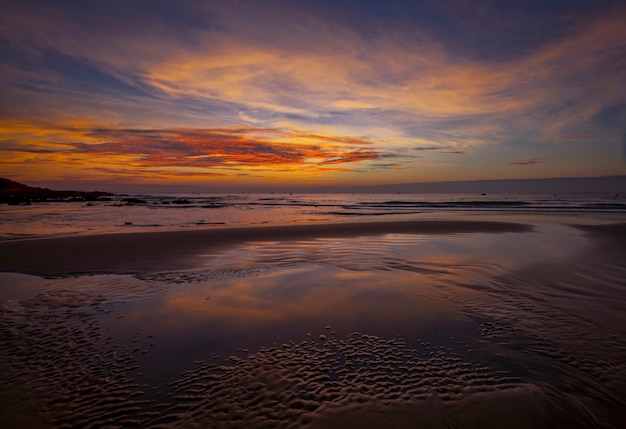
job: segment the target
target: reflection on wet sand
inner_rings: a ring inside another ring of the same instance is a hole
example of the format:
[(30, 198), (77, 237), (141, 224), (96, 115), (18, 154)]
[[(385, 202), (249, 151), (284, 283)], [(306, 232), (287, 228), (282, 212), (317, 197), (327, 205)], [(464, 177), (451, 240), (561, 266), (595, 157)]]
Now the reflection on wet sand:
[(248, 428), (281, 427), (327, 428), (464, 427), (475, 428), (524, 427), (619, 427), (626, 413), (626, 351), (624, 303), (625, 271), (623, 241), (601, 237), (600, 227), (578, 228), (556, 225), (537, 226), (536, 232), (429, 236), (397, 234), (295, 241), (283, 240), (245, 243), (205, 260), (196, 270), (148, 273), (133, 276), (95, 275), (38, 280), (34, 293), (4, 297), (0, 311), (0, 364), (9, 370), (0, 374), (0, 418), (16, 427), (75, 427)]
[(354, 272), (308, 264), (299, 264), (293, 267), (277, 269), (258, 276), (216, 281), (178, 288), (137, 305), (129, 306), (125, 318), (109, 322), (115, 332), (123, 333), (131, 329), (154, 332), (165, 350), (175, 348), (183, 355), (194, 355), (198, 358), (216, 353), (234, 353), (237, 348), (255, 349), (265, 345), (278, 345), (284, 342), (306, 340), (324, 335), (327, 339), (342, 337), (359, 330), (389, 337), (427, 338), (436, 335), (436, 327), (441, 328), (445, 325), (462, 329), (463, 316), (447, 301), (438, 295), (437, 290), (425, 276), (404, 271)]

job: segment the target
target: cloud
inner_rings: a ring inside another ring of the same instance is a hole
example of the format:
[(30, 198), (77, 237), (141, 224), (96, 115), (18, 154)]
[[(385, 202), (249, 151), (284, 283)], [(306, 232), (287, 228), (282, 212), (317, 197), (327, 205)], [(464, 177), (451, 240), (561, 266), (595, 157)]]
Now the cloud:
[(97, 129), (87, 134), (105, 141), (97, 144), (73, 143), (69, 144), (78, 153), (133, 155), (148, 165), (158, 164), (172, 166), (225, 167), (296, 165), (311, 168), (329, 163), (340, 164), (376, 159), (378, 156), (376, 152), (366, 147), (370, 143), (366, 140), (360, 139), (295, 133), (286, 130), (246, 127), (195, 129), (165, 129), (149, 130), (127, 129)]
[[(575, 141), (592, 147), (601, 136), (621, 134), (623, 121), (623, 82), (626, 77), (626, 8), (615, 8), (588, 13), (577, 9), (553, 31), (545, 26), (529, 29), (523, 23), (535, 22), (532, 7), (519, 6), (521, 19), (501, 8), (471, 7), (463, 1), (457, 13), (453, 2), (442, 5), (438, 20), (428, 13), (435, 3), (415, 7), (405, 4), (360, 6), (348, 12), (339, 5), (308, 3), (296, 6), (284, 1), (257, 2), (244, 7), (238, 2), (183, 2), (175, 8), (160, 3), (144, 10), (117, 8), (114, 0), (110, 6), (71, 9), (53, 5), (9, 4), (0, 19), (0, 38), (8, 53), (0, 66), (0, 113), (6, 118), (66, 123), (74, 119), (107, 125), (99, 135), (93, 126), (73, 127), (79, 135), (60, 135), (32, 140), (31, 150), (50, 151), (50, 163), (72, 154), (80, 158), (99, 154), (138, 166), (161, 165), (173, 168), (250, 168), (272, 163), (283, 166), (300, 165), (307, 171), (320, 171), (324, 166), (369, 162), (381, 153), (394, 153), (410, 162), (412, 151), (420, 151), (429, 162), (439, 154), (462, 154), (498, 146), (500, 154), (512, 145), (567, 145)], [(441, 21), (451, 17), (461, 30), (456, 36)], [(15, 143), (6, 142), (0, 151), (16, 154)], [(464, 168), (465, 157), (459, 157), (455, 169)], [(507, 35), (501, 40), (493, 37), (492, 30)], [(611, 121), (604, 120), (611, 107), (615, 112)], [(388, 170), (376, 170), (386, 182)], [(476, 47), (466, 55), (460, 54), (470, 45)], [(271, 138), (268, 129), (279, 130)]]
[(542, 160), (542, 158), (537, 158), (533, 159), (522, 161), (509, 162), (508, 164), (511, 165), (524, 166), (531, 165), (535, 165), (541, 162)]
[(447, 147), (437, 146), (418, 146), (416, 147), (412, 147), (411, 150), (418, 151), (438, 151), (443, 149), (447, 149)]
[(166, 174), (179, 177), (186, 175), (215, 175), (234, 176), (238, 173), (257, 172), (295, 172), (326, 173), (348, 171), (344, 169), (326, 166), (349, 164), (376, 160), (380, 156), (367, 139), (350, 137), (321, 135), (282, 129), (253, 127), (229, 127), (194, 129), (186, 128), (164, 129), (143, 129), (98, 127), (78, 128), (70, 127), (51, 129), (33, 127), (16, 127), (10, 140), (0, 141), (0, 150), (7, 165), (14, 159), (16, 163), (33, 155), (48, 155), (43, 162), (71, 165), (78, 169), (111, 174), (114, 168), (124, 175), (130, 171), (143, 172), (134, 174)]
[(590, 135), (560, 135), (556, 137), (558, 141), (567, 141), (586, 140), (591, 139), (594, 137)]

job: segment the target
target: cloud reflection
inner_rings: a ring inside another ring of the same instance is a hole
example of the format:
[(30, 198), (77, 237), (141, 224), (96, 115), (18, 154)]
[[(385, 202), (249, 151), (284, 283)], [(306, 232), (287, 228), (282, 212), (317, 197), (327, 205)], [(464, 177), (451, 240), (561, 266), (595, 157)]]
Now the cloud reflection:
[[(197, 282), (182, 288), (171, 288), (163, 298), (132, 310), (128, 316), (136, 320), (164, 321), (159, 328), (173, 335), (183, 329), (216, 341), (247, 341), (251, 330), (266, 342), (282, 338), (303, 338), (307, 333), (329, 335), (323, 328), (329, 324), (335, 332), (345, 335), (356, 330), (374, 330), (377, 335), (394, 336), (400, 333), (416, 333), (435, 320), (460, 318), (448, 300), (448, 293), (471, 298), (474, 291), (470, 288), (452, 285), (482, 284), (505, 272), (510, 272), (552, 257), (561, 257), (568, 252), (573, 252), (584, 244), (584, 238), (565, 227), (556, 227), (537, 233), (472, 234), (435, 238), (427, 236), (401, 234), (343, 239), (320, 239), (303, 242), (249, 243), (210, 257), (205, 265), (210, 281), (199, 272)], [(544, 240), (547, 234), (553, 239)]]

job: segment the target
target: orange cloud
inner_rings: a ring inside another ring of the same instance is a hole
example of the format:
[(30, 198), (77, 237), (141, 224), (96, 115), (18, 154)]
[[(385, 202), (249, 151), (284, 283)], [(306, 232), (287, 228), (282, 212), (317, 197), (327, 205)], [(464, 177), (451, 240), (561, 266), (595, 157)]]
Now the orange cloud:
[(3, 165), (14, 164), (24, 166), (24, 161), (40, 165), (71, 166), (84, 172), (131, 177), (139, 175), (184, 177), (183, 176), (233, 176), (249, 175), (266, 176), (279, 173), (287, 173), (295, 177), (303, 173), (337, 173), (349, 170), (341, 168), (330, 168), (326, 166), (357, 163), (379, 159), (379, 153), (371, 147), (372, 142), (363, 138), (321, 135), (269, 128), (243, 127), (193, 129), (187, 128), (165, 129), (124, 129), (101, 127), (71, 127), (51, 129), (23, 124), (12, 128), (9, 123), (5, 127), (6, 138), (0, 146)]
[[(308, 143), (291, 143), (292, 132), (272, 129), (238, 127), (238, 128), (151, 130), (128, 129), (124, 130), (101, 129), (90, 131), (90, 136), (103, 140), (103, 143), (71, 143), (72, 152), (135, 156), (138, 162), (153, 166), (193, 166), (205, 168), (235, 168), (249, 166), (269, 166), (296, 165), (302, 167), (319, 167), (326, 163), (341, 164), (376, 159), (379, 155), (368, 147), (353, 147), (358, 144), (357, 139), (325, 136), (306, 135)], [(359, 145), (366, 145), (370, 142), (361, 140)]]

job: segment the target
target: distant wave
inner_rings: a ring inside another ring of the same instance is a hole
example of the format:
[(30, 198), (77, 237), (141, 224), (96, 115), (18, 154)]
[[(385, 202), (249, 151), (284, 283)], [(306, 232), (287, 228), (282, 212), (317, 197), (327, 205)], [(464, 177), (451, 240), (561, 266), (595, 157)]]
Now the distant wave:
[(335, 216), (365, 216), (398, 215), (442, 211), (496, 211), (538, 213), (552, 212), (573, 213), (626, 213), (626, 196), (621, 197), (611, 194), (573, 194), (562, 197), (547, 194), (531, 195), (499, 195), (495, 196), (483, 195), (477, 197), (466, 194), (428, 194), (420, 195), (421, 199), (415, 199), (416, 195), (408, 194), (402, 198), (389, 200), (387, 194), (334, 194), (330, 195), (310, 194), (283, 196), (247, 194), (243, 195), (203, 196), (178, 195), (174, 196), (140, 196), (146, 206), (155, 209), (197, 208), (206, 209), (240, 208), (273, 209), (281, 208), (308, 209), (313, 213)]
[(472, 213), (600, 215), (626, 215), (626, 194), (535, 194), (531, 195), (509, 194), (475, 194), (237, 194), (212, 194), (118, 195), (106, 201), (92, 203), (78, 202), (50, 202), (19, 206), (0, 205), (0, 241), (18, 239), (36, 235), (47, 236), (60, 234), (128, 232), (150, 229), (163, 230), (194, 227), (209, 228), (216, 225), (237, 226), (329, 222), (350, 222), (350, 219), (385, 218), (389, 221), (415, 219), (421, 216)]

